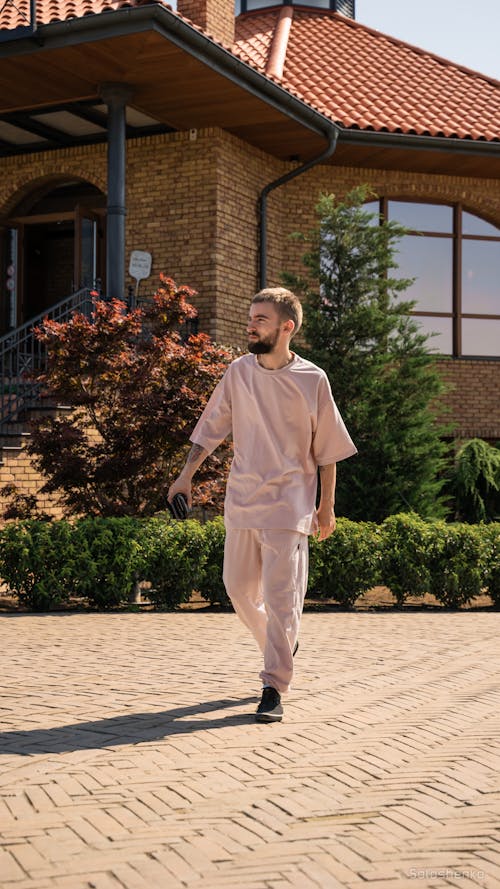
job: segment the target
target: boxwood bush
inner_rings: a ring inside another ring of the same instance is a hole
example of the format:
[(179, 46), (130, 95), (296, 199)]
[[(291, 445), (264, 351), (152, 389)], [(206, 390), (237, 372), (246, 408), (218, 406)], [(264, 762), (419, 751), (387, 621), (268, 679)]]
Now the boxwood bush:
[[(216, 519), (203, 525), (194, 520), (177, 522), (163, 515), (148, 519), (120, 518), (84, 518), (73, 525), (65, 521), (24, 521), (8, 523), (0, 532), (0, 578), (21, 603), (32, 610), (48, 610), (68, 602), (71, 596), (83, 597), (92, 607), (105, 608), (118, 607), (129, 600), (130, 592), (137, 581), (148, 581), (150, 588), (146, 594), (156, 608), (173, 608), (189, 600), (193, 590), (198, 590), (208, 602), (230, 605), (222, 580), (222, 567), (225, 533), (222, 519)], [(390, 588), (401, 606), (409, 595), (434, 594), (442, 605), (455, 608), (467, 603), (482, 591), (488, 591), (495, 605), (500, 605), (500, 523), (474, 525), (424, 521), (414, 514), (400, 514), (386, 519), (381, 525), (354, 522), (340, 518), (334, 535), (321, 543), (310, 537), (309, 596), (334, 600), (350, 608), (359, 596), (374, 586), (382, 584)]]
[(385, 586), (389, 587), (399, 606), (403, 605), (409, 595), (423, 595), (430, 590), (429, 550), (435, 527), (434, 523), (427, 523), (416, 514), (407, 513), (394, 515), (386, 519), (381, 526), (381, 536), (380, 540), (381, 560), (380, 568), (382, 581)]
[(197, 520), (175, 521), (163, 517), (144, 520), (141, 538), (143, 558), (143, 579), (151, 584), (151, 588), (146, 595), (157, 608), (171, 608), (188, 601), (194, 589), (199, 589), (204, 572), (207, 553), (207, 544), (203, 526)]
[(482, 553), (482, 563), (484, 583), (488, 590), (490, 596), (495, 605), (500, 606), (500, 522), (480, 526), (480, 532), (483, 546)]
[(465, 524), (447, 524), (443, 522), (435, 522), (428, 549), (429, 589), (444, 606), (455, 608), (465, 604), (480, 593), (484, 580), (481, 533), (476, 526)]
[(21, 604), (34, 611), (46, 611), (65, 603), (76, 590), (75, 575), (75, 563), (78, 557), (71, 525), (65, 521), (54, 522), (33, 520), (7, 524), (2, 530), (0, 536), (0, 576), (9, 589), (18, 599)]
[(206, 523), (203, 527), (206, 546), (206, 560), (200, 582), (199, 590), (202, 596), (212, 604), (218, 603), (222, 605), (232, 607), (231, 602), (226, 592), (223, 580), (223, 562), (225, 538), (224, 520), (220, 517)]
[(310, 556), (311, 567), (309, 587), (309, 595), (332, 599), (350, 608), (359, 596), (380, 582), (380, 548), (379, 544), (380, 532), (379, 526), (372, 523), (357, 523), (344, 518), (338, 518), (336, 532), (322, 543), (311, 537)]
[(143, 572), (143, 550), (141, 546), (142, 529), (141, 520), (129, 517), (93, 517), (82, 519), (76, 524), (73, 537), (78, 554), (78, 559), (75, 566), (76, 582), (79, 595), (86, 598), (89, 604), (101, 609), (114, 608), (128, 601), (136, 580), (140, 579)]

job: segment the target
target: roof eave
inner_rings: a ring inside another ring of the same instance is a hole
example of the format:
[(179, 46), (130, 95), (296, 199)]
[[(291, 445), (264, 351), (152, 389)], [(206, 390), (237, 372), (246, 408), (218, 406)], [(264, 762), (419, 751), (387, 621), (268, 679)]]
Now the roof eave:
[(495, 156), (500, 158), (500, 141), (488, 141), (480, 139), (412, 134), (379, 132), (370, 130), (357, 130), (341, 127), (338, 139), (339, 143), (346, 145), (371, 146), (381, 148), (406, 149), (419, 151), (426, 150), (436, 152), (457, 153), (490, 157)]
[(115, 10), (108, 12), (40, 25), (34, 33), (26, 37), (13, 37), (12, 41), (4, 39), (0, 44), (0, 58), (41, 53), (64, 46), (86, 43), (142, 32), (153, 29), (177, 46), (242, 88), (321, 137), (330, 140), (333, 134), (338, 135), (340, 128), (332, 120), (259, 72), (197, 28), (191, 25), (166, 7), (154, 3), (150, 5)]

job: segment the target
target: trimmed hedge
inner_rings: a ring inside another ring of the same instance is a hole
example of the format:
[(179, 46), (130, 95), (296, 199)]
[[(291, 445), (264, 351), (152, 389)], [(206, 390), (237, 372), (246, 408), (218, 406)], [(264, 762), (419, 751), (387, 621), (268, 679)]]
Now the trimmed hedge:
[(199, 588), (202, 597), (212, 604), (218, 603), (224, 606), (231, 606), (231, 602), (226, 592), (222, 575), (225, 537), (224, 521), (220, 517), (206, 523), (203, 527), (207, 546), (206, 561)]
[(460, 607), (481, 593), (482, 587), (486, 580), (482, 555), (482, 538), (477, 526), (462, 524), (448, 524), (441, 522), (435, 524), (435, 530), (430, 538), (428, 550), (429, 589), (443, 605), (454, 608)]
[(397, 514), (386, 519), (381, 527), (381, 558), (380, 575), (384, 585), (389, 587), (398, 605), (402, 606), (409, 595), (423, 595), (430, 590), (430, 569), (428, 555), (433, 533), (434, 523), (430, 524), (412, 514)]
[(494, 604), (500, 607), (500, 523), (489, 523), (489, 524), (478, 526), (480, 530), (482, 548), (481, 559), (482, 579)]
[(71, 525), (65, 521), (52, 522), (33, 520), (28, 520), (17, 523), (9, 524), (0, 532), (0, 577), (21, 604), (34, 611), (45, 611), (67, 602), (72, 594), (76, 593), (74, 567), (77, 554), (74, 542), (74, 531)]
[(372, 523), (357, 523), (346, 519), (338, 518), (336, 532), (326, 540), (319, 543), (313, 536), (310, 541), (310, 557), (311, 569), (308, 588), (309, 596), (332, 599), (347, 607), (352, 607), (358, 597), (381, 582), (380, 567), (380, 527)]
[(141, 538), (142, 558), (142, 579), (151, 583), (151, 588), (146, 595), (157, 608), (171, 608), (188, 601), (193, 590), (199, 588), (204, 573), (207, 556), (207, 545), (203, 526), (196, 520), (176, 521), (161, 518), (145, 519)]
[[(117, 518), (86, 518), (72, 524), (66, 521), (26, 521), (8, 524), (0, 532), (0, 578), (21, 604), (38, 611), (51, 609), (68, 602), (71, 596), (79, 596), (95, 608), (115, 608), (127, 603), (135, 582), (147, 580), (149, 587), (146, 594), (156, 608), (173, 608), (188, 601), (193, 590), (198, 590), (208, 602), (230, 605), (222, 580), (222, 564), (225, 534), (222, 519), (216, 519), (203, 525), (193, 519), (178, 523), (162, 515), (151, 519)], [(309, 596), (336, 601), (350, 608), (359, 596), (376, 585), (389, 586), (400, 606), (411, 596), (421, 596), (430, 591), (444, 606), (456, 608), (467, 603), (482, 591), (488, 591), (495, 605), (500, 605), (500, 523), (474, 525), (424, 521), (411, 513), (388, 517), (381, 525), (339, 519), (335, 534), (322, 543), (310, 538)]]
[(80, 520), (74, 528), (74, 543), (78, 556), (74, 568), (75, 584), (80, 596), (86, 598), (89, 604), (100, 609), (114, 608), (128, 600), (136, 581), (140, 579), (143, 572), (143, 566), (141, 541), (143, 534), (143, 527), (140, 520), (128, 517), (118, 518), (93, 517)]

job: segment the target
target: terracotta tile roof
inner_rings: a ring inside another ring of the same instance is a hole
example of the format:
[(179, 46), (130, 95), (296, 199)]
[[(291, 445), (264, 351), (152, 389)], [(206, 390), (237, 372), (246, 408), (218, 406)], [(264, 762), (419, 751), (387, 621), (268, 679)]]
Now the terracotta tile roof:
[[(37, 23), (42, 24), (47, 24), (58, 21), (66, 21), (70, 19), (108, 12), (118, 9), (140, 5), (150, 2), (152, 0), (37, 0), (36, 7)], [(12, 29), (29, 23), (30, 7), (29, 0), (0, 0), (0, 30)], [(164, 5), (171, 9), (166, 3), (161, 3)]]
[[(384, 132), (439, 136), (488, 141), (500, 141), (500, 86), (499, 82), (329, 11), (294, 6), (282, 79), (277, 81), (291, 93), (329, 117), (343, 127)], [(264, 11), (240, 16), (236, 20), (236, 42), (229, 49), (244, 62), (265, 74), (280, 9), (275, 7)], [(37, 20), (41, 25), (148, 3), (152, 0), (37, 0)], [(29, 21), (29, 0), (0, 1), (0, 30), (15, 28)], [(179, 16), (198, 31), (206, 32), (188, 19)], [(170, 10), (167, 2), (159, 2)]]
[[(449, 137), (489, 141), (500, 140), (500, 83), (492, 79), (331, 12), (295, 7), (281, 84), (344, 127), (387, 132)], [(239, 57), (264, 72), (268, 58), (268, 52), (279, 13), (276, 9), (240, 16), (236, 21), (236, 40), (233, 50)]]

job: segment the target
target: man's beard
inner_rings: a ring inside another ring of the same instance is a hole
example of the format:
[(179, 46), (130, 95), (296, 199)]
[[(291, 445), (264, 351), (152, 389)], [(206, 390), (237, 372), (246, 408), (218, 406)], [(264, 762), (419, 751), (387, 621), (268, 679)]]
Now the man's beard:
[(279, 328), (277, 328), (276, 332), (265, 338), (261, 338), (254, 340), (249, 340), (248, 347), (249, 352), (256, 354), (268, 354), (273, 350), (277, 342), (279, 334)]

